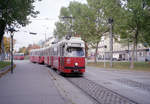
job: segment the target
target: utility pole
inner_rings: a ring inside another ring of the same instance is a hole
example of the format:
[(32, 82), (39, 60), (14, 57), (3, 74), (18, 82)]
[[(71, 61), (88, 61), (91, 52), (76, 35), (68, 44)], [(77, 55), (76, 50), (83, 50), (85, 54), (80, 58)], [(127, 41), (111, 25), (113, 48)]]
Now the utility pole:
[(106, 68), (106, 50), (107, 46), (105, 44), (104, 46), (104, 68)]
[(113, 31), (112, 33), (113, 29), (113, 19), (111, 18), (109, 18), (108, 21), (110, 25), (110, 36), (109, 34), (110, 38), (110, 66), (112, 69), (113, 64), (112, 66), (113, 56)]
[(10, 34), (12, 34), (11, 37), (11, 72), (13, 75), (13, 33)]
[(130, 60), (130, 53), (129, 49), (130, 51), (129, 46), (129, 36), (128, 39), (128, 52), (127, 50), (128, 54), (128, 63)]
[(8, 31), (10, 31), (11, 41), (11, 74), (13, 74), (13, 38), (14, 34), (13, 34), (16, 30), (13, 28), (9, 28)]
[(60, 18), (64, 19), (62, 20), (69, 19), (71, 20), (71, 23), (69, 31), (69, 35), (73, 36), (72, 35), (72, 31), (73, 21), (74, 17), (70, 16), (65, 16)]

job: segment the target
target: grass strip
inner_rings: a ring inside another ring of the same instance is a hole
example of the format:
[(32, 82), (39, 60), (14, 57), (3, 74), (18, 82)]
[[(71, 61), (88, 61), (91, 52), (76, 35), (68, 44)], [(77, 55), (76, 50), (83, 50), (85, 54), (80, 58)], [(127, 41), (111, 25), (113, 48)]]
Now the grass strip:
[[(113, 62), (113, 67), (111, 68), (116, 69), (122, 69), (135, 70), (146, 71), (150, 71), (150, 63), (148, 62), (135, 62), (134, 64), (134, 68), (132, 69), (130, 69), (130, 63), (128, 62)], [(98, 62), (96, 63), (92, 62), (88, 62), (87, 66), (92, 66), (102, 68), (104, 68), (104, 62)], [(108, 62), (106, 62), (106, 68), (110, 68), (110, 63)]]
[(5, 67), (11, 64), (10, 63), (9, 61), (8, 61), (0, 61), (0, 70)]

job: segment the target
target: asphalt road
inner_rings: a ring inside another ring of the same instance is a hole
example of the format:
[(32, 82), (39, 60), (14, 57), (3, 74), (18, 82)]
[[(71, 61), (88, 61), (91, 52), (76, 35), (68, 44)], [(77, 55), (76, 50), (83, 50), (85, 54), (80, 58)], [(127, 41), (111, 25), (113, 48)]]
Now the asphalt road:
[(139, 104), (150, 104), (150, 72), (138, 71), (120, 70), (103, 69), (91, 67), (87, 67), (86, 70), (85, 78), (89, 79), (111, 90), (129, 99), (134, 101)]

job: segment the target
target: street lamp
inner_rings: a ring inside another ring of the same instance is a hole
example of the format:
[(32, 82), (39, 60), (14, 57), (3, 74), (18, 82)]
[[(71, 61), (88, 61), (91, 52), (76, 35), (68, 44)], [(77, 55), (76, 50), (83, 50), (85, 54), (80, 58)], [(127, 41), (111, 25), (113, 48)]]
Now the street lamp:
[(32, 32), (28, 32), (30, 33), (28, 34), (37, 35), (37, 33)]
[(14, 32), (15, 32), (17, 31), (13, 28), (9, 28), (8, 31), (10, 32), (11, 40), (11, 74), (13, 74), (13, 40)]

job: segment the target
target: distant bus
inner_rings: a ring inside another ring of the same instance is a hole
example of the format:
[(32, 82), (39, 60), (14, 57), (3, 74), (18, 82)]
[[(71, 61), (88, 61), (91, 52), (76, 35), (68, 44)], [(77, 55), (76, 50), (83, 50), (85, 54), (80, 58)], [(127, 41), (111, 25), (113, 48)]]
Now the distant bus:
[(14, 55), (14, 59), (17, 60), (24, 60), (24, 53), (15, 53)]

